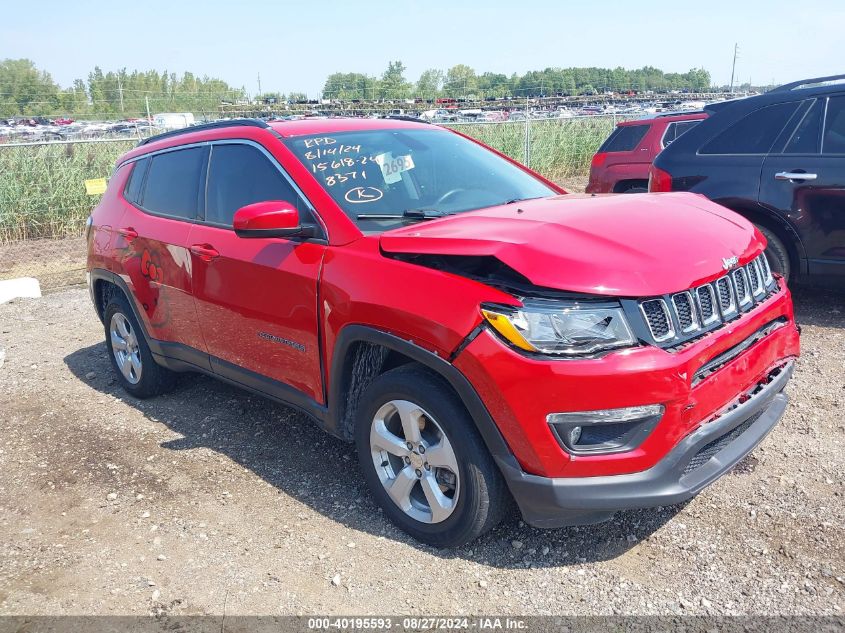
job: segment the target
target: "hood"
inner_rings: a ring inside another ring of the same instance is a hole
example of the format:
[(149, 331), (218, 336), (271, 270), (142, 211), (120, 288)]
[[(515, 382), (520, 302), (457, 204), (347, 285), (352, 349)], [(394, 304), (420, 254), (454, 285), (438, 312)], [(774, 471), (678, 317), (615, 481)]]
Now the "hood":
[(386, 232), (379, 237), (382, 251), (395, 254), (493, 256), (538, 286), (565, 291), (618, 296), (651, 296), (685, 290), (724, 273), (723, 258), (738, 257), (742, 264), (765, 247), (748, 220), (696, 194), (684, 193), (656, 194), (591, 196), (571, 194), (482, 209)]

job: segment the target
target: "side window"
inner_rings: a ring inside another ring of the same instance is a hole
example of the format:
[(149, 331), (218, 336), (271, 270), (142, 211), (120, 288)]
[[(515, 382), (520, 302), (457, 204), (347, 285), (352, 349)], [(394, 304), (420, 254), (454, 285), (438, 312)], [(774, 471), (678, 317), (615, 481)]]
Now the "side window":
[(845, 96), (831, 97), (828, 101), (822, 149), (822, 154), (845, 154)]
[(144, 158), (134, 162), (132, 166), (132, 170), (124, 192), (125, 199), (134, 204), (140, 205), (140, 198), (141, 190), (150, 160), (149, 158)]
[(686, 132), (699, 123), (698, 119), (693, 121), (682, 121), (670, 123), (663, 138), (663, 146), (666, 147)]
[(634, 150), (643, 138), (651, 125), (646, 124), (644, 125), (620, 125), (616, 129), (600, 148), (598, 152), (617, 152), (630, 151)]
[(157, 154), (152, 157), (147, 176), (142, 201), (143, 208), (154, 213), (188, 219), (195, 219), (197, 215), (199, 186), (203, 166), (204, 148), (196, 147)]
[(234, 213), (240, 208), (253, 203), (272, 200), (283, 200), (291, 203), (299, 210), (302, 221), (307, 222), (307, 218), (302, 217), (304, 206), (296, 192), (274, 164), (257, 148), (244, 144), (217, 144), (212, 147), (210, 160), (206, 194), (206, 213), (205, 220), (210, 223), (227, 226), (232, 226)]
[(803, 117), (785, 146), (783, 152), (785, 154), (815, 154), (819, 152), (822, 121), (825, 104), (825, 99), (818, 99)]
[(699, 151), (700, 154), (767, 154), (788, 121), (799, 105), (799, 102), (788, 102), (765, 107), (750, 113), (704, 145)]

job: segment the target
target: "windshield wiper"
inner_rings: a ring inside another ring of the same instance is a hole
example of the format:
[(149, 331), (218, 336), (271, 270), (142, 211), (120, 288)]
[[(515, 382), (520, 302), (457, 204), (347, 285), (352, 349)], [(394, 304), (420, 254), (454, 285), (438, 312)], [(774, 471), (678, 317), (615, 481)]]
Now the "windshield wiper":
[(416, 220), (431, 220), (452, 215), (455, 213), (445, 212), (432, 208), (423, 208), (419, 209), (410, 209), (406, 210), (401, 214), (360, 214), (356, 216), (358, 220), (365, 219), (381, 220), (396, 219), (401, 220), (405, 219)]
[(506, 205), (512, 204), (528, 200), (538, 199), (543, 197), (545, 196), (533, 196), (535, 197), (531, 197), (517, 198), (511, 199), (504, 203)]

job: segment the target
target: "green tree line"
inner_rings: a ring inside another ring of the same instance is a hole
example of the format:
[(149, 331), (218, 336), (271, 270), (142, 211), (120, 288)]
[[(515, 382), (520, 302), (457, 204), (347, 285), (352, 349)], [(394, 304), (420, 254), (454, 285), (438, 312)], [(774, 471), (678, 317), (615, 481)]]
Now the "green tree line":
[(0, 62), (0, 117), (47, 115), (125, 117), (146, 115), (148, 101), (151, 113), (166, 111), (209, 113), (217, 112), (221, 102), (237, 102), (245, 98), (246, 94), (244, 88), (235, 88), (220, 79), (196, 76), (188, 71), (179, 76), (174, 73), (154, 71), (128, 71), (124, 69), (106, 72), (96, 66), (86, 79), (76, 79), (69, 88), (62, 88), (54, 81), (49, 73), (38, 69), (30, 59), (7, 59)]
[(356, 72), (331, 74), (326, 80), (323, 90), (323, 98), (345, 100), (362, 99), (399, 99), (413, 97), (483, 98), (487, 97), (591, 94), (607, 92), (688, 90), (694, 92), (707, 91), (712, 86), (709, 72), (703, 69), (692, 69), (685, 73), (666, 73), (659, 69), (649, 66), (638, 69), (613, 68), (552, 68), (511, 75), (489, 72), (479, 74), (472, 68), (463, 64), (456, 65), (445, 71), (438, 69), (426, 69), (415, 83), (405, 79), (406, 66), (400, 61), (392, 61), (380, 78)]
[[(63, 88), (56, 83), (48, 72), (39, 69), (29, 59), (6, 59), (0, 62), (0, 117), (48, 115), (118, 118), (146, 115), (148, 103), (151, 113), (166, 111), (189, 111), (197, 114), (216, 113), (222, 103), (239, 103), (249, 98), (244, 87), (237, 88), (220, 79), (184, 72), (181, 76), (167, 71), (104, 71), (96, 66), (85, 79), (76, 79), (70, 87)], [(488, 72), (479, 74), (468, 65), (458, 64), (445, 71), (438, 69), (426, 69), (414, 83), (406, 79), (406, 66), (399, 60), (389, 62), (387, 69), (378, 77), (356, 72), (330, 74), (321, 92), (324, 99), (359, 100), (450, 97), (480, 98), (510, 96), (567, 95), (630, 91), (707, 90), (711, 84), (710, 74), (705, 69), (693, 69), (686, 73), (667, 73), (652, 67), (631, 70), (622, 68), (555, 68), (510, 75)], [(299, 101), (305, 99), (304, 93), (274, 93), (258, 95), (265, 102)]]

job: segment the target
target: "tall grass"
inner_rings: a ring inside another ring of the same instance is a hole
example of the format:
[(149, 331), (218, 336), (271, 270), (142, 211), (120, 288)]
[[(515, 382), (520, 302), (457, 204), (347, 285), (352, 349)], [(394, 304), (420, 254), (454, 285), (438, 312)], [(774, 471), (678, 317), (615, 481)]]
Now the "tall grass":
[(134, 140), (104, 143), (47, 144), (34, 146), (0, 146), (0, 243), (39, 238), (56, 238), (80, 235), (86, 218), (100, 197), (86, 195), (84, 180), (109, 176), (118, 157), (136, 144)]
[(529, 154), (526, 161), (525, 148), (526, 121), (496, 123), (460, 124), (449, 126), (482, 142), (525, 164), (551, 180), (558, 181), (577, 176), (584, 176), (588, 173), (592, 156), (614, 128), (616, 121), (612, 117), (595, 116), (568, 119), (536, 120), (529, 121)]
[[(100, 198), (86, 194), (84, 180), (109, 176), (118, 157), (135, 145), (134, 139), (110, 142), (61, 144), (48, 144), (33, 146), (0, 146), (0, 244), (39, 238), (59, 238), (81, 235), (85, 220)], [(555, 181), (587, 175), (592, 155), (614, 127), (615, 121), (609, 117), (586, 117), (573, 119), (532, 120), (528, 126), (530, 143), (528, 163), (531, 168)], [(451, 126), (463, 133), (472, 136), (525, 164), (525, 121), (520, 122), (465, 124)]]

